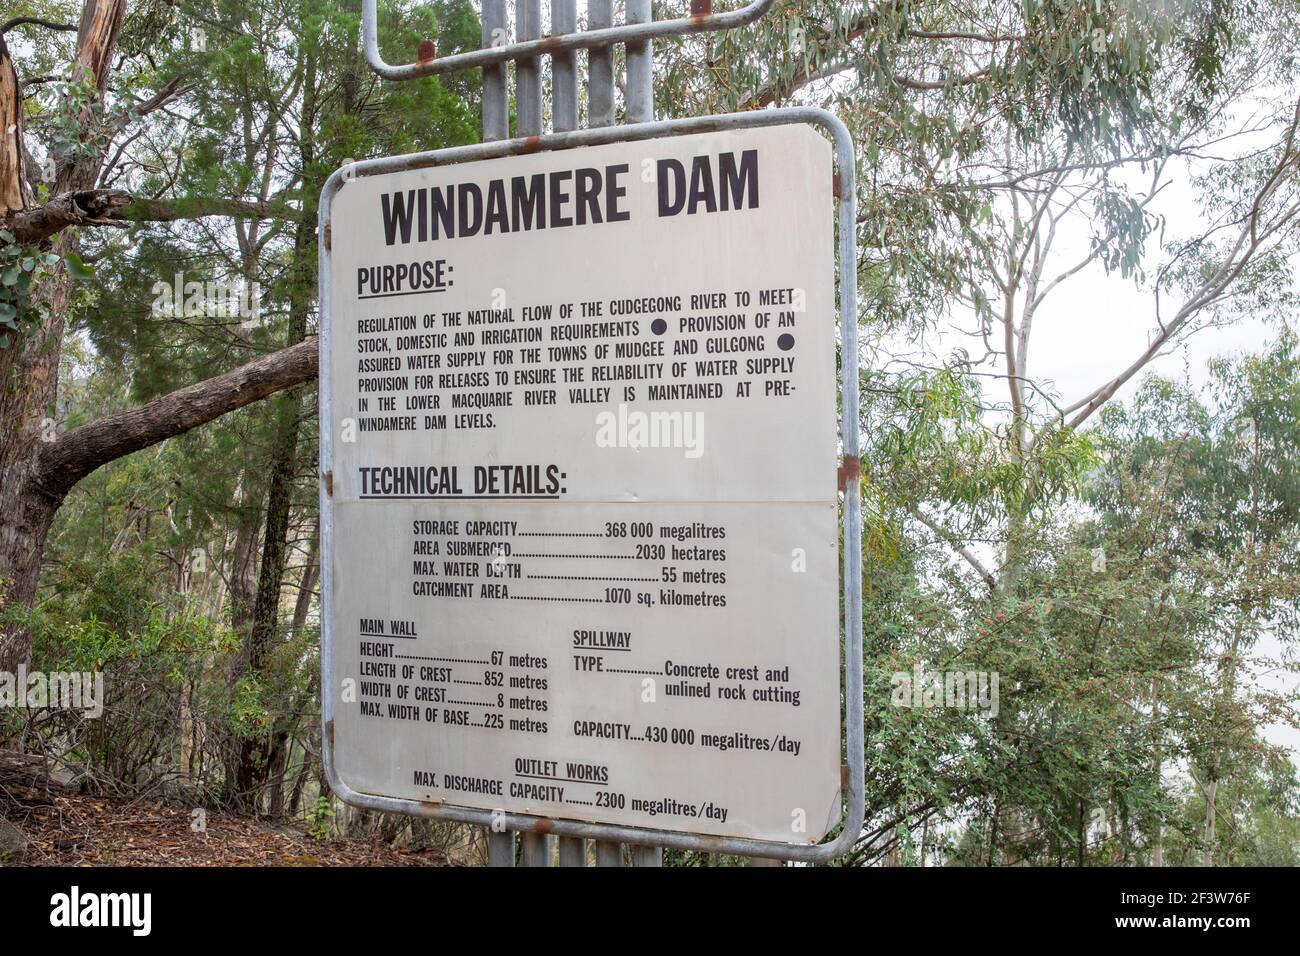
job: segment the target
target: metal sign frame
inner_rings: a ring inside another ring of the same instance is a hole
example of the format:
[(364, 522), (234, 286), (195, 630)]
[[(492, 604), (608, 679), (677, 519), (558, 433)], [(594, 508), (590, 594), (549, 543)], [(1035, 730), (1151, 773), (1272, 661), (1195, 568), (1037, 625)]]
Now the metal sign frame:
[[(346, 803), (355, 807), (506, 829), (526, 835), (548, 835), (816, 863), (828, 861), (845, 853), (859, 839), (864, 817), (864, 749), (861, 590), (861, 515), (857, 319), (857, 280), (855, 158), (850, 132), (837, 116), (820, 108), (797, 107), (597, 128), (497, 141), (353, 163), (332, 173), (322, 189), (318, 217), (320, 330), (320, 475), (322, 618), (322, 693), (323, 762), (331, 788)], [(335, 702), (338, 691), (333, 659), (334, 639), (331, 613), (335, 542), (331, 508), (333, 447), (331, 210), (333, 198), (349, 179), (538, 152), (719, 131), (804, 123), (821, 129), (832, 138), (837, 166), (841, 416), (840, 421), (843, 554), (841, 576), (843, 597), (842, 656), (843, 726), (848, 769), (840, 834), (828, 843), (802, 845), (519, 814), (375, 795), (352, 790), (338, 778), (333, 760)]]

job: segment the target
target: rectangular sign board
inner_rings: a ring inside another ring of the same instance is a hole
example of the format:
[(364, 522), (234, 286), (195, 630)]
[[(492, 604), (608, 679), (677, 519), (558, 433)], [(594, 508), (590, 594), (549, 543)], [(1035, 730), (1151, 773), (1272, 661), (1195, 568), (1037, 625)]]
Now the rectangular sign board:
[(363, 794), (558, 818), (802, 844), (818, 842), (840, 818), (839, 573), (832, 163), (830, 143), (807, 125), (792, 124), (569, 149), (358, 177), (345, 182), (331, 201), (327, 401), (330, 568), (323, 611), (334, 680), (333, 763), (338, 781)]

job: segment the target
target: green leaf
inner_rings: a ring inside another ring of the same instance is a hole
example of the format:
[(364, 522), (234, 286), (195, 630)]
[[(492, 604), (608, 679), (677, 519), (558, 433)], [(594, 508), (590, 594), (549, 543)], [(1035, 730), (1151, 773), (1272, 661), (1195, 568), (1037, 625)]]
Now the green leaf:
[(86, 264), (75, 252), (68, 251), (64, 257), (68, 265), (70, 275), (74, 278), (81, 280), (88, 279), (94, 276), (94, 269)]

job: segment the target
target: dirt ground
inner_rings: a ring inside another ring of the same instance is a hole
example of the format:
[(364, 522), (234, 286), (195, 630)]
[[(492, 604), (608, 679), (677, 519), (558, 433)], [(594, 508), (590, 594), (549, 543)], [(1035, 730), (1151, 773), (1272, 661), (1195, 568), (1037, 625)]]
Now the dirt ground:
[(199, 818), (189, 809), (160, 806), (154, 803), (82, 794), (44, 781), (16, 780), (9, 774), (0, 775), (0, 846), (11, 846), (15, 827), (27, 844), (21, 860), (0, 851), (0, 865), (57, 866), (448, 866), (448, 859), (436, 850), (407, 851), (390, 847), (379, 840), (333, 838), (320, 841), (299, 827), (271, 824), (236, 815), (207, 811)]

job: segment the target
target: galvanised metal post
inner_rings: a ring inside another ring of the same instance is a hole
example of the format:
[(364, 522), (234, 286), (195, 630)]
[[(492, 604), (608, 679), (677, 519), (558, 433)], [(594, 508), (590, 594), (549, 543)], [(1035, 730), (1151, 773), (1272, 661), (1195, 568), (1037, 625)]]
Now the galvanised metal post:
[[(555, 132), (571, 131), (578, 127), (576, 56), (573, 52), (562, 52), (552, 56), (552, 122)], [(551, 0), (551, 22), (553, 34), (573, 33), (576, 29), (576, 0)], [(580, 838), (560, 837), (558, 841), (558, 866), (563, 867), (586, 867), (586, 841)]]
[(523, 832), (521, 836), (521, 860), (524, 867), (545, 867), (550, 865), (550, 841), (547, 835), (535, 832)]
[(621, 844), (608, 841), (598, 841), (596, 845), (596, 866), (601, 867), (622, 867), (623, 849)]
[[(484, 142), (509, 139), (509, 126), (506, 66), (504, 62), (483, 67), (482, 79), (482, 125)], [(481, 16), (482, 43), (485, 48), (504, 40), (506, 25), (506, 0), (483, 0)], [(515, 837), (513, 832), (490, 827), (487, 832), (489, 866), (515, 866)]]
[(509, 830), (500, 831), (494, 827), (490, 826), (486, 830), (488, 846), (488, 865), (492, 867), (513, 867), (515, 863), (515, 849), (514, 834)]
[[(552, 120), (554, 132), (572, 131), (578, 127), (578, 111), (576, 65), (576, 54), (572, 51), (563, 51), (552, 56)], [(568, 34), (576, 31), (576, 0), (551, 0), (551, 22), (552, 34)]]
[[(536, 56), (519, 59), (516, 63), (516, 136), (532, 136), (541, 134), (542, 118), (542, 98), (540, 61)], [(518, 0), (516, 7), (516, 33), (520, 42), (540, 39), (542, 30), (541, 13), (541, 0)]]
[[(628, 42), (626, 49), (626, 68), (627, 80), (626, 103), (627, 121), (632, 124), (652, 121), (654, 117), (653, 72), (651, 45), (649, 40), (635, 43)], [(651, 0), (626, 0), (626, 17), (628, 25), (646, 23), (651, 20)]]
[(562, 867), (586, 867), (586, 842), (580, 838), (568, 837), (561, 837), (558, 841), (558, 865)]
[(635, 846), (632, 851), (633, 855), (632, 865), (639, 867), (662, 867), (662, 848), (655, 846)]
[[(607, 46), (602, 48), (592, 48), (588, 55), (588, 126), (592, 128), (610, 126), (614, 124), (614, 101), (613, 60), (612, 47)], [(612, 0), (589, 0), (587, 9), (588, 19), (588, 31), (601, 32), (612, 25)]]
[[(612, 126), (615, 118), (612, 46), (601, 49), (590, 49), (588, 56), (588, 126), (592, 128)], [(587, 7), (589, 30), (599, 30), (612, 26), (612, 0), (589, 0)], [(597, 842), (597, 866), (622, 866), (622, 845)]]
[[(482, 99), (483, 139), (487, 141), (503, 140), (509, 138), (508, 104), (505, 62), (485, 66), (483, 70)], [(506, 23), (506, 0), (482, 0), (481, 24), (483, 45), (488, 48), (505, 37)], [(367, 34), (367, 53), (371, 42), (376, 42), (375, 53), (377, 58), (377, 43), (372, 35)], [(367, 6), (373, 6), (373, 0), (367, 0)]]

